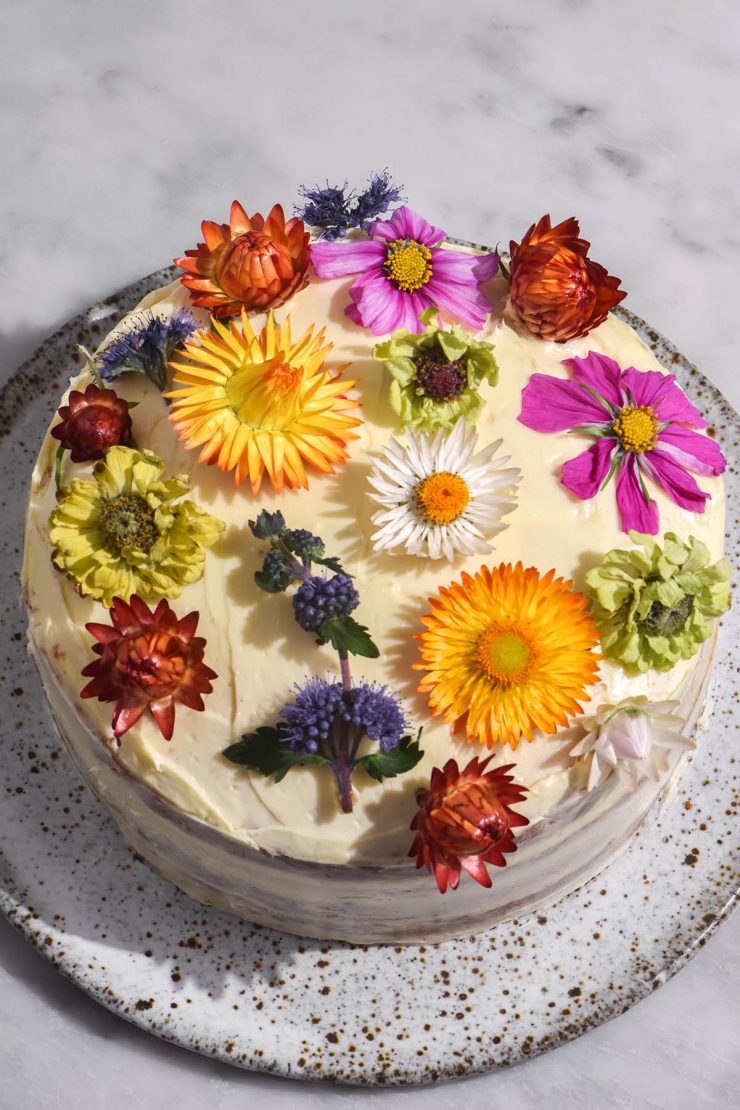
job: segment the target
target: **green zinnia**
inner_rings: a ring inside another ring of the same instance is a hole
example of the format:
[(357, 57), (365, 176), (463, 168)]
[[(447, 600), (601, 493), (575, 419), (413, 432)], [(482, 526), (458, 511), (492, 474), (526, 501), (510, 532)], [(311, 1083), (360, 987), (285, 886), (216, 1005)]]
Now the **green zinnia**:
[(105, 457), (93, 467), (93, 481), (75, 479), (60, 492), (58, 506), (51, 512), (49, 533), (55, 565), (75, 582), (80, 593), (100, 600), (108, 607), (116, 595), (127, 602), (135, 592), (145, 601), (178, 597), (183, 586), (202, 577), (206, 549), (216, 543), (225, 525), (191, 501), (178, 501), (191, 487), (185, 474), (160, 480), (164, 461), (150, 452), (117, 446), (108, 450)]
[(592, 613), (601, 633), (603, 654), (607, 657), (618, 659), (630, 670), (643, 672), (650, 668), (669, 670), (679, 659), (692, 657), (711, 633), (713, 620), (728, 610), (730, 602), (729, 591), (730, 565), (724, 558), (709, 566), (708, 548), (693, 536), (686, 543), (673, 533), (665, 533), (663, 548), (650, 537), (630, 532), (631, 540), (640, 546), (630, 550), (613, 549), (604, 556), (600, 565), (586, 574), (586, 593), (592, 600)]
[(386, 363), (393, 378), (389, 393), (391, 405), (404, 424), (430, 432), (443, 427), (452, 426), (461, 415), (469, 425), (474, 425), (485, 403), (477, 391), (484, 380), (494, 387), (498, 380), (498, 368), (490, 345), (472, 338), (455, 324), (449, 329), (440, 329), (435, 322), (439, 312), (433, 307), (422, 312), (420, 319), (426, 330), (420, 335), (397, 329), (386, 341), (374, 345), (373, 358)]

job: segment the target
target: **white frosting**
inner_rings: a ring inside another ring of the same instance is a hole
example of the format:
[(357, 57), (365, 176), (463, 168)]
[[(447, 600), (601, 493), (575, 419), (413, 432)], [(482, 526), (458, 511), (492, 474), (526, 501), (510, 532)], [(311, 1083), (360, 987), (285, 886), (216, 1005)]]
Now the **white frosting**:
[[(206, 662), (219, 674), (202, 714), (178, 707), (174, 739), (168, 744), (147, 715), (124, 737), (118, 757), (124, 767), (176, 807), (253, 847), (317, 862), (386, 864), (403, 861), (408, 853), (415, 789), (452, 755), (462, 763), (480, 750), (451, 735), (416, 691), (414, 635), (437, 587), (489, 563), (521, 561), (545, 571), (552, 567), (581, 586), (585, 572), (610, 548), (630, 546), (620, 529), (613, 485), (589, 502), (578, 501), (558, 481), (559, 466), (589, 443), (576, 435), (542, 435), (517, 422), (522, 388), (535, 371), (567, 377), (561, 360), (595, 349), (637, 369), (659, 369), (656, 359), (627, 325), (612, 317), (584, 339), (561, 345), (538, 341), (503, 318), (501, 281), (492, 284), (499, 303), (484, 334), (494, 345), (501, 376), (497, 387), (481, 386), (487, 405), (478, 423), (481, 446), (503, 437), (503, 450), (522, 471), (517, 508), (505, 518), (509, 527), (494, 538), (492, 555), (449, 562), (375, 553), (370, 542), (374, 504), (367, 495), (368, 454), (400, 431), (387, 399), (389, 379), (382, 365), (371, 359), (373, 336), (345, 320), (348, 281), (315, 281), (276, 314), (290, 317), (295, 334), (313, 322), (325, 325), (334, 347), (328, 365), (352, 362), (345, 376), (357, 379), (364, 423), (350, 449), (350, 460), (333, 477), (311, 476), (309, 490), (254, 496), (246, 486), (236, 490), (231, 476), (197, 463), (197, 453), (184, 451), (167, 420), (167, 403), (143, 377), (128, 374), (115, 385), (121, 395), (140, 402), (132, 412), (136, 442), (164, 457), (168, 472), (189, 472), (195, 501), (228, 523), (223, 540), (207, 553), (204, 579), (187, 587), (173, 605), (179, 614), (200, 610), (199, 633), (207, 638)], [(381, 650), (380, 660), (353, 660), (353, 676), (384, 682), (403, 693), (412, 727), (423, 725), (424, 760), (410, 773), (379, 785), (358, 772), (354, 812), (350, 816), (338, 812), (332, 776), (324, 769), (300, 768), (278, 784), (229, 763), (221, 754), (226, 745), (257, 725), (274, 723), (294, 684), (312, 673), (336, 672), (336, 655), (296, 627), (288, 597), (261, 594), (251, 578), (265, 552), (246, 526), (261, 508), (282, 510), (289, 525), (317, 531), (355, 577), (362, 601), (356, 616), (370, 629)], [(46, 657), (61, 688), (74, 694), (83, 686), (80, 671), (92, 657), (85, 621), (105, 619), (100, 604), (81, 597), (51, 563), (46, 521), (55, 499), (52, 466), (56, 442), (47, 435), (34, 474), (28, 520), (24, 584), (31, 616), (31, 635), (38, 652)], [(583, 768), (570, 759), (571, 733), (497, 751), (497, 762), (516, 762), (515, 779), (531, 788), (523, 810), (534, 821), (546, 819), (583, 784)], [(673, 697), (695, 664), (689, 660), (668, 672), (629, 677), (620, 666), (605, 662), (587, 709), (643, 694), (653, 701)], [(708, 546), (713, 560), (722, 556), (724, 512), (722, 481), (701, 477), (700, 485), (713, 495), (705, 515), (694, 515), (676, 506), (658, 490), (651, 490), (660, 511), (661, 530), (694, 535)], [(111, 705), (88, 701), (77, 704), (93, 733), (110, 737)], [(163, 313), (188, 299), (178, 283), (147, 297), (140, 307)], [(85, 471), (65, 461), (65, 476)], [(71, 382), (75, 388), (87, 382), (84, 373)]]

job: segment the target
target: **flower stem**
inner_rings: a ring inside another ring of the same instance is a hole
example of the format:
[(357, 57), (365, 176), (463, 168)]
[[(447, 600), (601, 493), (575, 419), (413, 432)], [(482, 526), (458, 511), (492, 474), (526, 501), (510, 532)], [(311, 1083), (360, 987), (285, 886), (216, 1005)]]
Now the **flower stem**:
[(64, 451), (64, 447), (60, 444), (57, 449), (55, 456), (54, 471), (56, 490), (59, 491), (61, 486), (61, 470)]
[[(340, 722), (337, 759), (334, 765), (336, 779), (339, 790), (339, 798), (342, 812), (351, 813), (353, 808), (352, 797), (352, 772), (354, 768), (349, 749), (349, 722), (343, 718)], [(344, 699), (348, 702), (352, 687), (348, 655), (340, 648), (339, 655), (341, 676)]]

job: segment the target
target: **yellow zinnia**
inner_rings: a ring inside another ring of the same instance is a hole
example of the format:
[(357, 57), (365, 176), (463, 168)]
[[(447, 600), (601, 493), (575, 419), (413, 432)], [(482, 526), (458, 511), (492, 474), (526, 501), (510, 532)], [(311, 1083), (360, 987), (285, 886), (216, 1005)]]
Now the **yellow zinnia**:
[(332, 375), (323, 364), (333, 345), (324, 343), (324, 329), (315, 334), (311, 326), (295, 344), (291, 339), (289, 318), (280, 326), (269, 312), (265, 328), (257, 336), (243, 310), (240, 324), (231, 319), (228, 326), (213, 318), (211, 331), (202, 330), (184, 345), (185, 362), (181, 358), (171, 361), (174, 373), (170, 419), (187, 448), (202, 447), (199, 459), (234, 472), (237, 486), (248, 477), (254, 492), (258, 491), (266, 470), (276, 492), (295, 487), (307, 488), (306, 463), (327, 474), (347, 458), (346, 442), (357, 437), (348, 430), (362, 422), (346, 412), (359, 406), (345, 394), (356, 382), (341, 379), (343, 365)]
[(225, 525), (192, 502), (179, 500), (191, 486), (185, 474), (160, 480), (164, 462), (151, 452), (118, 446), (109, 449), (105, 457), (94, 465), (92, 482), (76, 478), (60, 492), (59, 502), (50, 515), (49, 532), (54, 564), (74, 581), (80, 594), (99, 599), (109, 608), (117, 596), (127, 602), (134, 592), (145, 601), (178, 597), (183, 586), (202, 577), (206, 549), (216, 543)]
[(535, 728), (551, 734), (583, 710), (579, 702), (590, 700), (584, 688), (596, 682), (599, 656), (592, 652), (599, 634), (588, 612), (586, 599), (572, 589), (572, 582), (554, 577), (554, 570), (542, 576), (534, 567), (525, 569), (520, 562), (513, 568), (509, 563), (490, 569), (484, 566), (474, 578), (464, 572), (461, 581), (440, 589), (438, 597), (430, 598), (432, 614), (422, 618), (427, 630), (419, 635), (422, 661), (414, 668), (427, 672), (418, 689), (429, 693), (430, 709), (455, 727), (464, 725), (468, 741), (477, 740), (491, 748), (497, 741), (515, 748), (522, 736), (531, 741)]

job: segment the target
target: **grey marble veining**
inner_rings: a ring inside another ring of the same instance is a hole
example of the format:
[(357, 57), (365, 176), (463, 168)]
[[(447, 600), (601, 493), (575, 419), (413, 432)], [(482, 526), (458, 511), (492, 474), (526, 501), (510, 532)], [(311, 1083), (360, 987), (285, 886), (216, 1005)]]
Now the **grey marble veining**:
[[(473, 0), (359, 4), (281, 0), (273, 5), (162, 0), (157, 4), (34, 0), (5, 11), (0, 46), (0, 373), (2, 382), (50, 330), (100, 296), (169, 261), (196, 240), (201, 218), (224, 219), (234, 195), (254, 211), (281, 199), (290, 209), (299, 183), (333, 178), (361, 182), (372, 169), (389, 166), (415, 207), (459, 237), (505, 243), (546, 210), (558, 219), (576, 213), (598, 259), (623, 279), (632, 308), (675, 342), (739, 406), (735, 331), (740, 227), (740, 121), (737, 116), (740, 9), (724, 0), (705, 1), (532, 0), (520, 4)], [(231, 1072), (157, 1042), (114, 1020), (60, 978), (2, 924), (0, 1105), (168, 1107), (302, 1104), (360, 1106), (373, 1101), (452, 1109), (465, 1106), (554, 1107), (730, 1107), (739, 1076), (738, 931), (732, 921), (678, 977), (628, 1015), (521, 1069), (431, 1091), (369, 1094), (319, 1091)]]

